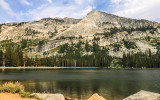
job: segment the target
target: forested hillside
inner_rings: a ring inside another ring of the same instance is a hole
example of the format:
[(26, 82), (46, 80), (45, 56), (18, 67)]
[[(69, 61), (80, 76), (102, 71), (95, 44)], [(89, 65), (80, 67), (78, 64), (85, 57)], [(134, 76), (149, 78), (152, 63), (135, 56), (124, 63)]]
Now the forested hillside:
[(121, 17), (111, 14), (94, 10), (87, 14), (87, 16), (82, 19), (64, 18), (45, 18), (38, 21), (29, 22), (13, 23), (8, 23), (0, 24), (0, 66), (49, 66), (80, 67), (105, 67), (114, 68), (112, 67), (121, 68), (133, 68), (140, 68), (144, 67), (151, 68), (160, 67), (160, 59), (159, 61), (160, 53), (160, 23), (146, 20), (139, 20)]

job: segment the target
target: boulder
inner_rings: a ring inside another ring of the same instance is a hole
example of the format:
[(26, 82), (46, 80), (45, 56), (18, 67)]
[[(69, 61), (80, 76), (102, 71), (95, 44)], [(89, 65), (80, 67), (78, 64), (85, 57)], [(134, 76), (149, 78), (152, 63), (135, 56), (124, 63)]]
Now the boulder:
[(96, 93), (92, 95), (88, 100), (107, 100), (101, 96), (100, 96)]
[(146, 91), (141, 90), (141, 91), (128, 97), (122, 100), (160, 100), (160, 94)]
[(65, 100), (72, 100), (72, 98), (68, 97), (66, 97)]
[(36, 95), (40, 98), (47, 100), (65, 100), (64, 96), (61, 94), (47, 94), (35, 93), (35, 95)]

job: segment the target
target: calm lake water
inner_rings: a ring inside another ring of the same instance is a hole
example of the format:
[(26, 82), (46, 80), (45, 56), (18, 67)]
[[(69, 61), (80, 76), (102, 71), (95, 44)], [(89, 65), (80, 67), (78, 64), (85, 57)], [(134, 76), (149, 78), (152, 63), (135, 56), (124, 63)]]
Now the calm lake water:
[(160, 93), (160, 70), (158, 69), (135, 70), (111, 69), (58, 69), (40, 70), (32, 69), (33, 70), (26, 69), (12, 70), (8, 70), (2, 71), (0, 68), (0, 84), (1, 84), (8, 81), (20, 81), (25, 87), (26, 91), (33, 92), (38, 92), (57, 93), (61, 93), (72, 98), (74, 99), (72, 100), (85, 100), (90, 97), (93, 93), (97, 93), (110, 100), (121, 100), (124, 98), (141, 90), (143, 90)]

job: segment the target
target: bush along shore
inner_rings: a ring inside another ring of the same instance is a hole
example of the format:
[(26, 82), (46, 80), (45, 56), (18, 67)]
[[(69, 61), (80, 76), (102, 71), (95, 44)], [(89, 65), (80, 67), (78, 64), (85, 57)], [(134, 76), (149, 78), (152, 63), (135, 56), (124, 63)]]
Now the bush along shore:
[[(6, 93), (19, 94), (22, 98), (35, 98), (35, 100), (45, 100), (38, 97), (39, 96), (29, 93), (31, 92), (27, 92), (24, 90), (24, 86), (22, 85), (18, 82), (12, 83), (14, 82), (8, 82), (4, 83), (4, 84), (0, 86), (0, 95), (2, 93)], [(30, 99), (26, 99), (28, 100)]]
[[(75, 100), (68, 97), (64, 98), (65, 97), (61, 94), (55, 94), (33, 93), (26, 92), (23, 85), (22, 85), (18, 82), (12, 83), (14, 82), (7, 82), (0, 86), (0, 100)], [(160, 100), (160, 94), (146, 91), (141, 90), (141, 91), (132, 95), (127, 97), (128, 98), (122, 99), (125, 100)], [(106, 99), (96, 93), (92, 95), (88, 100), (109, 100), (107, 99)], [(20, 96), (19, 97), (19, 98), (16, 97)]]
[[(77, 43), (67, 44), (67, 43), (56, 48), (56, 53), (43, 52), (43, 54), (41, 54), (41, 56), (37, 54), (27, 53), (27, 51), (23, 50), (19, 45), (12, 42), (6, 41), (4, 45), (4, 49), (3, 50), (0, 46), (0, 66), (7, 67), (11, 67), (28, 66), (26, 67), (32, 66), (37, 67), (41, 66), (54, 67), (96, 67), (103, 68), (101, 67), (113, 68), (111, 67), (118, 68), (160, 68), (160, 49), (157, 49), (157, 52), (153, 53), (151, 49), (141, 52), (135, 52), (131, 51), (127, 52), (121, 52), (122, 55), (118, 57), (110, 55), (110, 51), (108, 47), (102, 47), (98, 45), (99, 38), (95, 38), (91, 41), (93, 41), (92, 45), (88, 43), (89, 42), (83, 43), (84, 42), (80, 41)], [(136, 49), (136, 46), (134, 42), (124, 41), (123, 42), (125, 47), (129, 50)], [(121, 47), (117, 44), (114, 44), (114, 50), (112, 51), (119, 52)], [(51, 51), (53, 50), (49, 51), (52, 52), (55, 50)], [(159, 40), (154, 40), (157, 41)]]

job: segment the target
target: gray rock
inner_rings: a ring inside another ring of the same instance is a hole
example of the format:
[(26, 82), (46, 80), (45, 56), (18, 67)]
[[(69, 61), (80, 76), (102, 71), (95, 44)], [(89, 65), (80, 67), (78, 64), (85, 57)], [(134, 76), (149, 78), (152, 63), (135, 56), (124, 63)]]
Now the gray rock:
[(141, 90), (141, 91), (128, 97), (122, 100), (160, 100), (160, 94), (146, 91)]
[(64, 96), (61, 94), (44, 94), (38, 93), (34, 93), (34, 94), (43, 99), (48, 100), (65, 100)]

